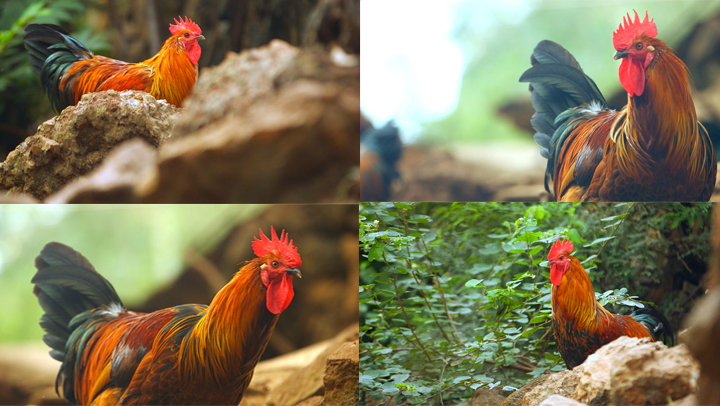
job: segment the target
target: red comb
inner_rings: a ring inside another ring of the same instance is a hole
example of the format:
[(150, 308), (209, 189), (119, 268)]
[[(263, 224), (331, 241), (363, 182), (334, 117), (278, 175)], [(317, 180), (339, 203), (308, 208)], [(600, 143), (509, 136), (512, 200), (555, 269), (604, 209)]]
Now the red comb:
[(269, 239), (263, 234), (262, 229), (259, 230), (261, 239), (259, 241), (256, 236), (255, 239), (252, 243), (253, 250), (256, 256), (262, 257), (269, 253), (272, 253), (284, 259), (287, 264), (292, 267), (297, 268), (301, 266), (301, 258), (297, 252), (297, 248), (293, 245), (293, 241), (289, 240), (288, 234), (283, 230), (279, 239), (274, 229), (271, 225), (271, 233), (272, 239)]
[(560, 255), (564, 253), (571, 253), (574, 249), (572, 242), (566, 238), (562, 240), (560, 239), (556, 240), (555, 244), (551, 248), (548, 255), (548, 260), (553, 261)]
[(176, 25), (170, 24), (169, 30), (174, 36), (180, 29), (185, 29), (189, 31), (194, 35), (201, 35), (201, 30), (199, 26), (188, 18), (186, 16), (184, 21), (179, 15), (180, 21), (174, 19)]
[(634, 9), (635, 18), (634, 22), (629, 14), (623, 18), (624, 28), (622, 23), (620, 24), (618, 29), (613, 34), (613, 43), (614, 47), (618, 52), (628, 48), (633, 40), (642, 34), (644, 34), (652, 38), (657, 37), (657, 29), (654, 20), (649, 20), (647, 10), (646, 12), (645, 19), (641, 22), (637, 13)]

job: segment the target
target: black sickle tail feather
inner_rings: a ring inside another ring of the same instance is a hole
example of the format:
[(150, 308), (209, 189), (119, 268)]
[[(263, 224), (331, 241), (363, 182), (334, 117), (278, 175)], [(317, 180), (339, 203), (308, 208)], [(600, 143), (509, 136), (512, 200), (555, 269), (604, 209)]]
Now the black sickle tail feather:
[(667, 318), (654, 306), (646, 305), (646, 307), (635, 310), (630, 316), (636, 321), (640, 323), (647, 328), (653, 338), (658, 341), (662, 341), (670, 346), (675, 345), (674, 332)]
[(399, 136), (399, 132), (398, 128), (392, 120), (383, 127), (379, 129), (367, 128), (361, 135), (361, 147), (370, 151), (378, 157), (377, 162), (372, 165), (374, 171), (378, 172), (382, 181), (381, 190), (369, 190), (367, 186), (381, 186), (379, 185), (365, 185), (362, 192), (363, 198), (368, 198), (372, 200), (387, 200), (390, 192), (390, 186), (393, 180), (400, 176), (396, 168), (396, 164), (402, 153), (402, 143)]
[[(566, 110), (596, 101), (605, 109), (608, 104), (592, 79), (584, 74), (578, 62), (569, 52), (555, 42), (544, 40), (539, 43), (534, 50), (531, 57), (532, 67), (523, 73), (518, 81), (530, 83), (531, 101), (536, 111), (531, 120), (531, 124), (536, 131), (534, 138), (541, 147), (540, 154), (548, 160), (548, 171), (551, 177), (554, 165), (556, 146), (561, 134), (556, 134), (559, 124), (556, 120), (559, 115)], [(546, 171), (546, 189), (548, 188)]]
[(49, 97), (54, 108), (59, 112), (74, 100), (72, 89), (59, 89), (61, 79), (74, 62), (81, 60), (92, 58), (93, 54), (89, 51), (79, 42), (70, 36), (65, 30), (58, 26), (50, 24), (30, 24), (25, 28), (26, 34), (24, 38), (25, 47), (29, 53), (33, 68), (36, 72), (40, 72), (42, 85)]
[(33, 292), (38, 298), (39, 302), (45, 313), (40, 320), (40, 324), (46, 333), (42, 340), (51, 348), (50, 356), (63, 363), (59, 372), (56, 387), (61, 384), (63, 388), (63, 394), (69, 401), (74, 401), (73, 388), (73, 379), (65, 379), (73, 376), (75, 358), (72, 354), (78, 347), (78, 340), (83, 341), (88, 334), (74, 334), (72, 333), (93, 315), (88, 311), (103, 306), (113, 306), (118, 310), (125, 308), (111, 284), (97, 272), (87, 259), (71, 248), (62, 244), (53, 242), (46, 244), (35, 261), (35, 265), (38, 270), (31, 282), (35, 285)]

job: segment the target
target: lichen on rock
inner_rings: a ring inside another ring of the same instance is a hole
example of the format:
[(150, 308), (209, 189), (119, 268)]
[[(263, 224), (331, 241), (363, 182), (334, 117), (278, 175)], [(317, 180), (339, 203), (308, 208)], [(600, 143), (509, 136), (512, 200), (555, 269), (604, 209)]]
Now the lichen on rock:
[(12, 193), (25, 193), (41, 200), (57, 191), (70, 181), (85, 174), (100, 164), (113, 147), (129, 139), (141, 138), (157, 148), (169, 137), (172, 126), (179, 110), (163, 100), (157, 100), (148, 93), (136, 91), (86, 93), (77, 105), (64, 109), (61, 114), (41, 124), (36, 135), (29, 137), (13, 151), (0, 166), (0, 188), (8, 190)]

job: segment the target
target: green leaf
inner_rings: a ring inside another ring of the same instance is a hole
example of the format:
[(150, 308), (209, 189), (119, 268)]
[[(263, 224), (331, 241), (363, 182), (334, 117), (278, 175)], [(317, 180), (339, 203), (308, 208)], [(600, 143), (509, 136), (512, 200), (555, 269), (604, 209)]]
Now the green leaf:
[(381, 385), (381, 386), (383, 393), (394, 393), (399, 391), (400, 390), (396, 387), (394, 382), (387, 382)]
[(391, 380), (397, 383), (401, 383), (405, 381), (409, 378), (410, 375), (408, 374), (398, 374), (390, 377)]
[(568, 238), (575, 244), (579, 244), (582, 242), (582, 238), (577, 230), (573, 228), (573, 229), (568, 230)]
[(370, 262), (375, 261), (377, 261), (382, 258), (383, 253), (385, 250), (385, 245), (378, 241), (376, 241), (372, 246), (369, 251), (368, 254), (368, 259)]
[(590, 247), (615, 238), (617, 237), (613, 236), (610, 236), (608, 237), (604, 237), (598, 238), (594, 240), (590, 243), (584, 246), (585, 247)]
[(554, 362), (556, 362), (560, 360), (560, 359), (561, 358), (554, 354), (549, 352), (545, 352), (544, 357), (548, 360)]
[(534, 323), (539, 323), (543, 322), (547, 320), (547, 317), (545, 316), (536, 316), (531, 319), (530, 319), (529, 323), (533, 324)]
[(473, 378), (478, 381), (485, 383), (490, 383), (494, 382), (494, 379), (483, 374), (479, 374), (481, 375), (475, 375)]
[(471, 377), (469, 376), (462, 376), (455, 378), (452, 382), (457, 384), (457, 383), (465, 381), (471, 379)]

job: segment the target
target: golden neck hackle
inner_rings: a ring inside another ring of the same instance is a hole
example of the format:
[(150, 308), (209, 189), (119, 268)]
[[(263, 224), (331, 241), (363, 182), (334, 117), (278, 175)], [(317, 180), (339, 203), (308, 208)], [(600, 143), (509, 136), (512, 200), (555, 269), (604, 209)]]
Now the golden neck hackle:
[(181, 42), (179, 37), (171, 36), (165, 42), (160, 52), (151, 58), (141, 63), (142, 65), (146, 65), (153, 71), (154, 77), (153, 83), (150, 92), (153, 96), (159, 99), (165, 99), (170, 103), (179, 107), (184, 99), (192, 90), (196, 81), (198, 74), (197, 66), (193, 64)]
[(645, 89), (642, 95), (630, 97), (626, 106), (620, 113), (612, 129), (611, 138), (616, 144), (618, 161), (622, 170), (627, 174), (640, 178), (653, 175), (658, 169), (658, 164), (668, 172), (682, 171), (688, 162), (687, 155), (692, 154), (689, 178), (692, 179), (700, 173), (703, 160), (702, 142), (699, 133), (696, 113), (690, 90), (691, 84), (686, 65), (659, 39), (649, 39), (648, 43), (656, 48), (654, 61), (647, 67)]
[(568, 256), (571, 261), (570, 265), (565, 273), (559, 286), (553, 286), (551, 299), (553, 312), (555, 317), (559, 317), (564, 320), (573, 320), (577, 328), (587, 329), (594, 325), (597, 315), (598, 308), (605, 310), (596, 302), (594, 291), (589, 277), (576, 258)]
[(263, 258), (258, 258), (246, 264), (223, 289), (218, 292), (201, 318), (183, 343), (178, 361), (180, 373), (185, 379), (200, 379), (220, 385), (226, 385), (236, 380), (240, 381), (251, 374), (269, 340), (278, 317), (267, 310), (266, 303), (266, 289), (260, 280), (259, 267), (264, 263)]

